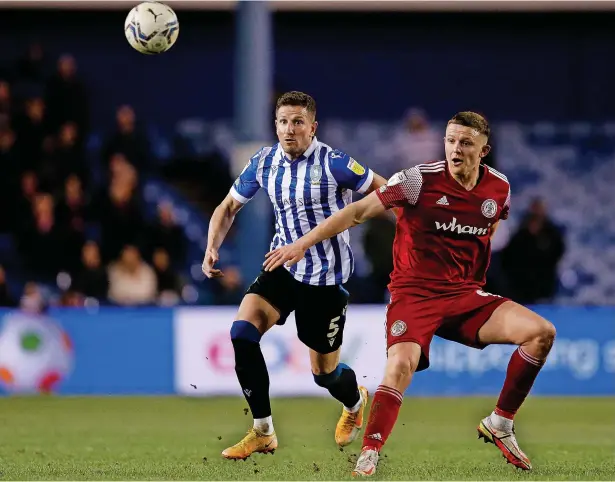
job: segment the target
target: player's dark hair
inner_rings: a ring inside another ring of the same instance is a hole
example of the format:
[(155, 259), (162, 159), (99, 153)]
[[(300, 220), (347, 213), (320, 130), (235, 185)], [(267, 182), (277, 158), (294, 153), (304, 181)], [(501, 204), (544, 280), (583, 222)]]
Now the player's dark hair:
[(490, 128), (488, 123), (486, 119), (481, 115), (477, 113), (469, 111), (461, 112), (456, 114), (448, 121), (447, 125), (455, 124), (475, 129), (482, 134), (489, 138), (490, 134)]
[(297, 106), (301, 107), (306, 108), (307, 112), (315, 118), (316, 114), (316, 103), (314, 99), (309, 95), (305, 93), (297, 91), (292, 91), (285, 93), (278, 98), (276, 105), (276, 114), (280, 107), (285, 106)]

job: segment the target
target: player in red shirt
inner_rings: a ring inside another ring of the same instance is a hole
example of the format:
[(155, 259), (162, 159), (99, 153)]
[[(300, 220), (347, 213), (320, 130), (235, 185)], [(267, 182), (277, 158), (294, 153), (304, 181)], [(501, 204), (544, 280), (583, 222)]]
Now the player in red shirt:
[(367, 476), (375, 473), (380, 451), (395, 425), (403, 397), (415, 371), (425, 370), (429, 365), (429, 346), (434, 335), (479, 349), (491, 344), (513, 344), (518, 346), (509, 363), (505, 381), (494, 411), (478, 424), (478, 436), (496, 445), (509, 462), (522, 469), (531, 470), (530, 461), (517, 444), (513, 426), (513, 418), (528, 394), (552, 346), (555, 336), (555, 326), (532, 311), (508, 299), (482, 291), (491, 251), (490, 239), (500, 221), (508, 217), (510, 202), (510, 187), (505, 175), (482, 164), (480, 159), (489, 153), (489, 125), (481, 115), (471, 112), (460, 112), (448, 122), (445, 138), (446, 160), (422, 164), (394, 174), (385, 186), (334, 214), (296, 242), (268, 253), (264, 265), (266, 270), (272, 270), (283, 264), (292, 265), (301, 259), (307, 249), (317, 243), (393, 208), (399, 210), (393, 252), (394, 266), (389, 287), (391, 299), (386, 311), (387, 362), (384, 377), (375, 394), (361, 452), (352, 475)]

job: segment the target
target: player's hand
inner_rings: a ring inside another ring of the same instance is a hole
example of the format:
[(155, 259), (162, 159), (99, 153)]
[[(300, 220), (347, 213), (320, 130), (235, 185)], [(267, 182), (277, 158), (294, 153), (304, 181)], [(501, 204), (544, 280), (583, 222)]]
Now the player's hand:
[(204, 260), (202, 266), (202, 271), (207, 278), (212, 278), (223, 277), (224, 273), (218, 269), (214, 269), (214, 265), (218, 262), (219, 256), (217, 250), (212, 249), (208, 248), (205, 253)]
[(289, 267), (300, 261), (305, 255), (305, 248), (292, 242), (291, 244), (281, 247), (269, 252), (265, 255), (266, 259), (263, 265), (264, 271), (272, 271), (283, 265)]

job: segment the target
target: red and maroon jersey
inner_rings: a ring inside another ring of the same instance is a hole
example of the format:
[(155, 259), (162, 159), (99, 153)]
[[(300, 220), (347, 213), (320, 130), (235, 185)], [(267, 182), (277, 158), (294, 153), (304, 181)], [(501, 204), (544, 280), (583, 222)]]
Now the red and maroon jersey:
[(490, 234), (491, 228), (498, 220), (507, 218), (510, 204), (510, 187), (506, 177), (494, 169), (481, 164), (478, 184), (469, 192), (453, 178), (444, 160), (415, 166), (397, 173), (389, 179), (388, 183), (377, 191), (377, 195), (386, 208), (403, 207), (403, 214), (398, 217), (393, 252), (394, 267), (389, 287), (392, 292), (405, 288), (428, 293), (444, 293), (467, 289), (475, 289), (483, 287), (491, 253)]

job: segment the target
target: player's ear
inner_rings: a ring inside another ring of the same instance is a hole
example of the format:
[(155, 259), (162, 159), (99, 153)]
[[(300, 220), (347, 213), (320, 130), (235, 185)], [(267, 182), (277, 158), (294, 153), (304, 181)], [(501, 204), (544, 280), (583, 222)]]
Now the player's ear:
[(491, 149), (491, 147), (489, 144), (485, 144), (481, 150), (480, 156), (481, 158), (487, 156)]
[(318, 122), (316, 121), (315, 120), (312, 124), (312, 128), (311, 133), (312, 137), (315, 136), (316, 131), (318, 126)]

